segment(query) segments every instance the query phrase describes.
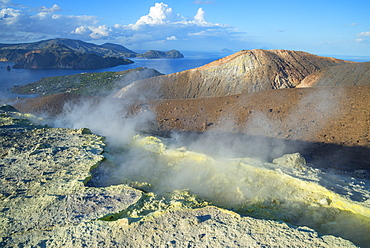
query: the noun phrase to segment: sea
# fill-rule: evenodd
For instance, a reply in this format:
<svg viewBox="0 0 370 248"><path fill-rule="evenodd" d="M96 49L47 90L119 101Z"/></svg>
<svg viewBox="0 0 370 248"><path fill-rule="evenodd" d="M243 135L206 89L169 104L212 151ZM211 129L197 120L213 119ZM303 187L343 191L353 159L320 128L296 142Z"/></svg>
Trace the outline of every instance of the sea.
<svg viewBox="0 0 370 248"><path fill-rule="evenodd" d="M229 55L228 53L211 52L180 51L184 54L184 58L180 59L153 59L133 58L134 64L116 66L116 67L98 69L86 70L60 69L15 69L7 70L8 64L11 68L14 63L10 62L0 62L0 99L6 99L19 97L23 98L30 97L37 97L37 95L22 95L13 93L9 90L14 86L25 85L39 80L46 77L60 76L84 73L90 73L110 71L123 71L140 67L153 68L164 74L169 74L178 72L198 67ZM359 62L363 62L370 61L370 57L366 56L343 56L321 55Z"/></svg>

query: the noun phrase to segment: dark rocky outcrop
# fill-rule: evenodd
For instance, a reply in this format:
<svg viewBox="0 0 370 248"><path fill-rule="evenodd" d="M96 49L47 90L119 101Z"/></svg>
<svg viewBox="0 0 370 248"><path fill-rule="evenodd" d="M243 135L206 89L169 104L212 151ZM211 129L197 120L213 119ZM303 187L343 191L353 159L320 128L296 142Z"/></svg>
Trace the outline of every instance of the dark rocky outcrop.
<svg viewBox="0 0 370 248"><path fill-rule="evenodd" d="M352 63L351 62L327 57L322 57L299 51L277 50L249 50L239 52L210 63L201 67L181 72L154 78L150 80L143 80L136 82L128 88L117 94L117 98L123 96L123 92L130 93L132 89L149 98L156 99L178 99L195 98L214 97L267 90L271 89L292 88L299 84L305 77L314 72L330 66Z"/></svg>

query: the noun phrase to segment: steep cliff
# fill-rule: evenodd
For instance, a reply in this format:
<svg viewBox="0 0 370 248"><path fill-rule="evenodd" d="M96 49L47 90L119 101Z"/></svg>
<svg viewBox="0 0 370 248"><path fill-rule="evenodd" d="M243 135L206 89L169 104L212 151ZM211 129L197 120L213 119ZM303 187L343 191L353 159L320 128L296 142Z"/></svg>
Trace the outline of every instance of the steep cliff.
<svg viewBox="0 0 370 248"><path fill-rule="evenodd" d="M322 57L299 51L277 50L249 50L247 51L242 51L210 63L201 67L173 74L158 77L148 80L141 80L125 88L115 96L122 97L127 93L132 94L136 93L154 99L175 99L196 98L213 97L229 95L273 89L292 88L299 84L305 77L314 72L329 66L345 64L350 62L328 57Z"/></svg>
<svg viewBox="0 0 370 248"><path fill-rule="evenodd" d="M336 66L325 68L321 70L311 74L304 79L297 87L301 88L305 87L324 86L345 86L366 85L370 84L370 62L366 62L364 63L359 63Z"/></svg>

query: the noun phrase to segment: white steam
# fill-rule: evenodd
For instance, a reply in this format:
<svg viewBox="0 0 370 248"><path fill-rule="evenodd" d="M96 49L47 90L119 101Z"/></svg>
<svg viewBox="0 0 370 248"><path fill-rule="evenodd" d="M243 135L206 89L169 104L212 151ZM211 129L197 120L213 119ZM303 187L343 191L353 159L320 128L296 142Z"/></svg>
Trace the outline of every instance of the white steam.
<svg viewBox="0 0 370 248"><path fill-rule="evenodd" d="M118 150L113 154L116 165L107 166L109 177L105 184L115 184L132 182L147 183L143 189L151 191L157 194L163 194L177 190L186 189L219 206L233 209L240 213L262 218L281 220L297 225L305 225L324 233L337 235L344 237L361 244L370 242L367 234L370 230L370 202L366 200L370 197L369 184L366 180L360 181L343 177L335 176L336 180L331 180L330 175L317 169L312 169L304 164L304 159L295 154L274 160L274 163L265 163L260 160L252 158L216 158L202 153L189 150L185 147L180 147L171 139L164 140L151 136L136 135L123 150ZM347 198L351 194L356 194L357 201L353 201ZM346 222L351 222L351 231L345 226ZM333 189L343 194L334 193Z"/></svg>
<svg viewBox="0 0 370 248"><path fill-rule="evenodd" d="M193 135L172 134L172 138L161 139L151 136L136 135L140 131L145 129L155 121L155 114L144 108L136 115L130 115L130 106L140 91L133 98L121 99L90 100L76 104L67 104L64 112L56 122L57 126L76 128L88 127L95 133L105 136L110 149L107 161L96 170L92 185L100 186L133 182L147 183L145 189L160 194L177 190L186 189L219 206L233 209L241 213L263 218L282 220L298 225L307 225L321 232L341 236L360 244L369 243L370 221L369 182L365 180L361 181L351 178L332 176L317 169L313 169L302 163L291 165L281 161L290 161L287 159L275 160L275 163L267 163L258 159L243 156L249 154L265 159L271 158L271 154L279 154L284 149L284 143L269 144L268 140L259 138L246 140L235 135L221 136L214 134ZM312 115L319 119L322 113L335 110L336 104L329 95L325 94L318 98L310 95L299 103L303 105L312 104ZM277 131L267 117L262 114L257 114L246 123L246 128L259 127L262 134ZM293 111L289 117L293 127L301 114ZM224 128L231 128L234 123L230 120ZM345 223L351 223L351 231L346 227ZM328 116L323 114L323 124ZM356 196L351 199L350 195Z"/></svg>
<svg viewBox="0 0 370 248"><path fill-rule="evenodd" d="M58 127L79 128L83 128L88 127L93 132L107 138L107 142L114 146L122 146L131 140L133 136L137 133L137 130L143 130L153 122L155 115L151 112L143 109L133 117L130 117L129 108L129 103L124 101L116 101L116 99L111 98L97 100L92 99L88 100L84 100L78 103L69 103L65 104L63 113L57 118L55 120L53 125Z"/></svg>

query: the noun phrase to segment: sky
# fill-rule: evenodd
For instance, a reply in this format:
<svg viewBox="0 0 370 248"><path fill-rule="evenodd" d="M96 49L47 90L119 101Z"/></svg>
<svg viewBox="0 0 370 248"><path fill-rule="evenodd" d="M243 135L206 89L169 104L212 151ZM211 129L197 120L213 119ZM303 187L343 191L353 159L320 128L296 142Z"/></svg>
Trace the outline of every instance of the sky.
<svg viewBox="0 0 370 248"><path fill-rule="evenodd" d="M172 49L198 51L219 51L224 48L234 51L254 49L283 49L304 51L321 55L370 56L370 0L313 0L307 1L280 0L215 0L211 1L189 0L166 0L162 1L142 0L116 0L96 1L74 0L0 0L0 43L22 43L54 38L66 38L77 39L98 44L102 44L107 42L120 44L134 51L154 49L167 51Z"/></svg>

